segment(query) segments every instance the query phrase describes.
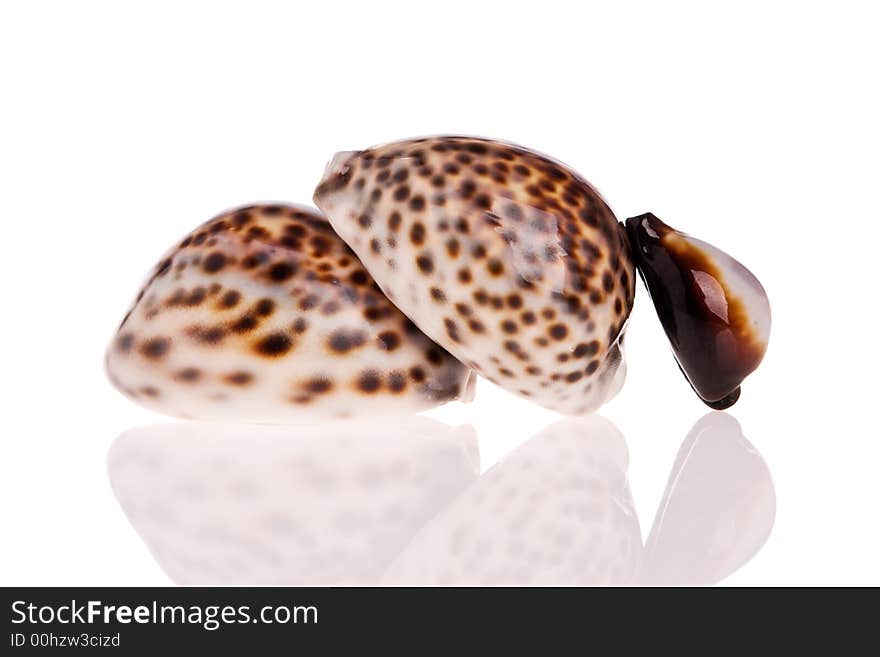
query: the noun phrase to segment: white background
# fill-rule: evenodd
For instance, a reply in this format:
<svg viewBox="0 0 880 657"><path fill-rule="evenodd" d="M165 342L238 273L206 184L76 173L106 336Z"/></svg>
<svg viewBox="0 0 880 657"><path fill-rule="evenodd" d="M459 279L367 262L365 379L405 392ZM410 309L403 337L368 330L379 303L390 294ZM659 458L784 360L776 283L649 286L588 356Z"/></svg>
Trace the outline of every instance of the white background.
<svg viewBox="0 0 880 657"><path fill-rule="evenodd" d="M877 302L874 259L878 241L878 17L867 3L658 3L456 2L373 2L234 3L5 2L0 10L0 206L2 210L0 402L2 413L0 584L164 584L169 581L125 518L107 483L106 453L115 436L130 427L161 420L114 392L103 375L102 352L145 273L164 250L195 225L232 205L267 199L307 202L331 154L409 136L443 133L477 134L518 142L568 162L598 187L621 219L650 210L671 224L726 249L755 272L768 290L774 314L770 348L763 366L745 383L741 401L730 411L770 467L778 500L775 526L763 550L724 582L731 584L880 584ZM683 436L707 409L694 397L675 366L644 289L640 287L627 336L628 380L620 395L600 411L627 436L632 495L646 533ZM429 414L450 423L470 423L477 429L483 470L555 419L554 414L509 395L482 380L473 405L452 404Z"/></svg>

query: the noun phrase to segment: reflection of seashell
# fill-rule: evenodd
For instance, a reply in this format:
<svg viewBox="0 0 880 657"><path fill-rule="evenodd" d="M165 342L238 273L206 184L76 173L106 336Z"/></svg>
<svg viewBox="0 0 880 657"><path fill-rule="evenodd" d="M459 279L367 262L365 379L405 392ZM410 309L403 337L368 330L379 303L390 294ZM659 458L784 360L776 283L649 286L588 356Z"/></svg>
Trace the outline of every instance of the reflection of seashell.
<svg viewBox="0 0 880 657"><path fill-rule="evenodd" d="M770 331L770 307L765 291L754 275L740 263L715 247L671 228L650 213L626 220L627 229L638 269L647 287L680 367L698 395L711 407L721 409L731 406L738 399L742 380L759 366L766 350Z"/></svg>
<svg viewBox="0 0 880 657"><path fill-rule="evenodd" d="M399 142L335 157L315 193L315 201L387 295L427 335L488 379L543 406L566 413L587 414L618 392L625 374L621 349L622 333L632 305L635 275L626 234L601 196L573 170L540 154L512 145L478 138L434 137Z"/></svg>
<svg viewBox="0 0 880 657"><path fill-rule="evenodd" d="M415 416L385 421L338 422L294 428L196 423L166 424L128 431L116 440L108 457L110 480L120 505L155 557L174 582L184 584L323 585L375 583L398 552L426 521L477 478L479 471L476 437L471 427L453 429L430 419Z"/></svg>
<svg viewBox="0 0 880 657"><path fill-rule="evenodd" d="M107 370L114 385L137 401L162 412L194 418L282 423L310 415L337 416L421 409L471 395L469 370L430 340L384 297L355 256L317 211L295 206L262 205L240 208L221 215L196 229L162 259L119 329L107 355Z"/></svg>
<svg viewBox="0 0 880 657"><path fill-rule="evenodd" d="M646 545L644 549L626 477L628 459L624 440L614 426L600 417L559 421L523 445L490 470L419 532L388 571L385 583L408 585L473 585L714 584L741 567L761 548L771 531L775 515L775 495L769 472L762 458L743 437L738 422L726 414L712 413L699 420L682 445Z"/></svg>
<svg viewBox="0 0 880 657"><path fill-rule="evenodd" d="M627 449L615 426L597 416L559 421L528 441L478 479L476 440L469 426L454 430L427 418L407 417L362 423L342 422L293 428L195 423L163 425L127 432L114 443L108 459L112 488L130 521L173 581L190 584L296 584L300 585L419 584L571 585L576 584L711 584L741 567L765 543L774 521L775 497L767 466L741 434L738 423L726 414L712 413L698 421L682 445L645 548L627 484Z"/></svg>
<svg viewBox="0 0 880 657"><path fill-rule="evenodd" d="M487 472L413 539L385 577L387 583L429 585L577 585L630 583L633 579L641 556L641 536L626 478L628 459L625 442L615 427L601 417L562 420L548 427Z"/></svg>
<svg viewBox="0 0 880 657"><path fill-rule="evenodd" d="M713 583L719 581L738 569L759 551L768 538L775 520L775 493L770 473L762 457L743 436L738 422L729 414L712 412L706 415L692 428L681 447L669 477L666 491L659 507L646 545L644 565L639 581L645 584L668 584L683 585Z"/></svg>

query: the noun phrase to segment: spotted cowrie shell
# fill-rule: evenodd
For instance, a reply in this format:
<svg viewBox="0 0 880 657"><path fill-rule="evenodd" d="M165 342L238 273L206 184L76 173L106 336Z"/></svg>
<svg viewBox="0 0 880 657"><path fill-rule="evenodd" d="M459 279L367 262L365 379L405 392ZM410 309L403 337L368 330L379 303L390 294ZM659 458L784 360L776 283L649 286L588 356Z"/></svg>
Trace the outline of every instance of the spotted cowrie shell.
<svg viewBox="0 0 880 657"><path fill-rule="evenodd" d="M624 329L633 303L635 270L625 232L604 200L590 184L571 169L547 157L521 147L485 139L461 137L434 137L392 143L363 151L340 153L331 163L313 198L341 237L354 250L387 296L427 335L481 375L511 391L551 409L570 414L588 414L614 395L622 385L625 370L621 346Z"/></svg>
<svg viewBox="0 0 880 657"><path fill-rule="evenodd" d="M124 320L106 354L106 368L113 384L128 396L154 410L185 417L274 423L294 421L308 416L333 417L425 409L450 400L471 398L473 379L469 369L428 338L384 296L353 253L318 212L304 207L273 204L243 207L223 213L193 231L159 261Z"/></svg>

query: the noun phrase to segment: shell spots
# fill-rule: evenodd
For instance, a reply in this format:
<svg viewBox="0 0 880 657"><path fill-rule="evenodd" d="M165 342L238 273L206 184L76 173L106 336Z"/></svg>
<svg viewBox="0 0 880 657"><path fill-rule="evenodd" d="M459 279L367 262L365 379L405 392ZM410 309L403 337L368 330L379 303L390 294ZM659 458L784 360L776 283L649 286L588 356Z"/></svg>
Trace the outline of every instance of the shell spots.
<svg viewBox="0 0 880 657"><path fill-rule="evenodd" d="M250 211L246 210L241 210L233 214L231 221L233 226L240 228L244 226L253 221L253 216Z"/></svg>
<svg viewBox="0 0 880 657"><path fill-rule="evenodd" d="M320 301L320 297L316 294L307 294L301 298L298 304L299 309L303 311L307 311L313 309L318 305Z"/></svg>
<svg viewBox="0 0 880 657"><path fill-rule="evenodd" d="M257 341L254 345L254 352L261 356L269 358L274 358L283 356L289 352L293 346L293 342L289 336L284 333L277 332L269 334Z"/></svg>
<svg viewBox="0 0 880 657"><path fill-rule="evenodd" d="M564 339L568 336L569 332L567 325L556 323L558 324L551 325L548 330L549 335L555 340L560 341Z"/></svg>
<svg viewBox="0 0 880 657"><path fill-rule="evenodd" d="M401 225L402 221L402 217L400 213L395 211L390 214L388 221L388 228L393 232L398 231Z"/></svg>
<svg viewBox="0 0 880 657"><path fill-rule="evenodd" d="M393 351L397 349L401 346L401 340L399 334L393 331L384 331L378 335L378 341L382 349L389 351Z"/></svg>
<svg viewBox="0 0 880 657"><path fill-rule="evenodd" d="M356 383L356 386L359 391L366 394L372 394L378 392L382 386L382 381L380 373L376 370L367 370L361 374Z"/></svg>
<svg viewBox="0 0 880 657"><path fill-rule="evenodd" d="M202 266L204 271L211 274L218 272L225 267L227 260L226 256L222 252L216 251L207 255L203 262Z"/></svg>
<svg viewBox="0 0 880 657"><path fill-rule="evenodd" d="M169 339L161 337L147 339L140 347L140 353L145 357L151 360L158 360L164 357L170 349L171 344Z"/></svg>
<svg viewBox="0 0 880 657"><path fill-rule="evenodd" d="M204 302L208 295L207 291L203 286L198 286L189 291L185 289L181 288L176 289L173 294L165 299L164 304L165 308L184 307L195 307L200 305Z"/></svg>
<svg viewBox="0 0 880 657"><path fill-rule="evenodd" d="M336 314L340 309L340 304L335 301L329 301L321 306L321 312L323 315L330 316Z"/></svg>
<svg viewBox="0 0 880 657"><path fill-rule="evenodd" d="M308 321L303 317L299 317L291 324L291 329L295 334L300 335L306 332L308 328Z"/></svg>
<svg viewBox="0 0 880 657"><path fill-rule="evenodd" d="M588 343L579 343L573 351L574 358L581 358L596 355L599 351L600 346L598 340L594 340Z"/></svg>
<svg viewBox="0 0 880 657"><path fill-rule="evenodd" d="M426 231L424 224L416 221L412 226L409 234L410 242L415 246L422 246L425 242Z"/></svg>
<svg viewBox="0 0 880 657"><path fill-rule="evenodd" d="M125 333L118 336L116 340L116 348L119 352L124 353L130 352L134 344L135 339L133 334L129 333Z"/></svg>
<svg viewBox="0 0 880 657"><path fill-rule="evenodd" d="M387 386L389 391L394 394L400 394L407 388L407 378L406 374L399 370L397 371L393 371L389 374Z"/></svg>
<svg viewBox="0 0 880 657"><path fill-rule="evenodd" d="M515 310L523 307L523 300L521 296L517 293L513 293L506 296L506 301L508 308Z"/></svg>
<svg viewBox="0 0 880 657"><path fill-rule="evenodd" d="M454 342L461 342L461 337L457 323L453 320L449 318L444 318L444 324L448 337Z"/></svg>
<svg viewBox="0 0 880 657"><path fill-rule="evenodd" d="M188 367L175 372L174 378L178 381L185 383L194 383L200 380L203 375L200 369L193 367Z"/></svg>
<svg viewBox="0 0 880 657"><path fill-rule="evenodd" d="M425 357L431 364L436 366L442 364L444 357L444 352L439 349L435 346L432 346L425 351Z"/></svg>
<svg viewBox="0 0 880 657"><path fill-rule="evenodd" d="M602 283L603 289L606 293L610 293L614 290L615 284L613 276L610 271L606 270L602 276Z"/></svg>
<svg viewBox="0 0 880 657"><path fill-rule="evenodd" d="M489 210L492 205L491 199L488 194L478 194L474 199L474 204L479 208L485 210Z"/></svg>
<svg viewBox="0 0 880 657"><path fill-rule="evenodd" d="M165 258L156 268L154 275L154 277L160 277L165 275L170 269L173 261L172 258Z"/></svg>
<svg viewBox="0 0 880 657"><path fill-rule="evenodd" d="M275 301L270 298L262 298L254 305L254 313L262 317L266 317L270 315L274 312L276 305Z"/></svg>
<svg viewBox="0 0 880 657"><path fill-rule="evenodd" d="M430 254L422 253L416 259L416 264L418 268L423 274L428 275L432 274L434 271L434 261Z"/></svg>
<svg viewBox="0 0 880 657"><path fill-rule="evenodd" d="M303 387L307 392L318 395L326 394L332 391L334 386L332 381L326 377L315 377L306 382Z"/></svg>
<svg viewBox="0 0 880 657"><path fill-rule="evenodd" d="M364 332L358 330L338 329L331 334L327 341L327 346L330 351L337 354L345 354L355 349L364 345L366 341L366 336Z"/></svg>
<svg viewBox="0 0 880 657"><path fill-rule="evenodd" d="M284 282L293 276L296 272L296 268L294 264L290 262L278 262L271 265L267 271L267 275L269 279L275 282Z"/></svg>
<svg viewBox="0 0 880 657"><path fill-rule="evenodd" d="M222 341L226 335L226 330L220 326L192 325L185 328L185 334L195 341L204 345L216 345Z"/></svg>
<svg viewBox="0 0 880 657"><path fill-rule="evenodd" d="M248 314L240 317L230 325L230 329L233 333L240 334L245 334L250 332L257 328L259 322L257 318L250 314Z"/></svg>
<svg viewBox="0 0 880 657"><path fill-rule="evenodd" d="M475 333L480 334L485 333L485 325L480 321L476 319L470 319L467 323L471 331Z"/></svg>
<svg viewBox="0 0 880 657"><path fill-rule="evenodd" d="M501 276L503 274L504 270L503 264L501 262L498 258L491 258L487 263L486 267L489 274L495 277Z"/></svg>
<svg viewBox="0 0 880 657"><path fill-rule="evenodd" d="M224 382L230 385L243 387L252 383L254 379L254 375L246 371L236 371L228 374L223 377Z"/></svg>
<svg viewBox="0 0 880 657"><path fill-rule="evenodd" d="M241 299L241 294L236 290L229 290L221 297L218 303L218 306L223 309L231 309L237 306Z"/></svg>

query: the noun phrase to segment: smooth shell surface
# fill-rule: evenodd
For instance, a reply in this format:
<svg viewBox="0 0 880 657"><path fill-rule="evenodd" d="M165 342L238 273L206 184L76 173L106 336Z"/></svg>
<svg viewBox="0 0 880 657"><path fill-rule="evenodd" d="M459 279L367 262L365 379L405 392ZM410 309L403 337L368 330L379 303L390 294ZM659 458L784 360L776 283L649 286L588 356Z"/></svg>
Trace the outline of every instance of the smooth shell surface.
<svg viewBox="0 0 880 657"><path fill-rule="evenodd" d="M681 369L699 397L712 408L723 409L732 405L739 399L741 382L758 367L766 351L770 333L771 315L767 295L758 279L739 262L716 247L669 227L654 215L650 213L626 220L639 272L645 283Z"/></svg>
<svg viewBox="0 0 880 657"><path fill-rule="evenodd" d="M200 226L162 258L126 316L106 354L106 367L112 382L124 393L154 410L191 418L285 423L309 416L346 416L422 409L472 394L472 372L426 336L385 298L353 253L318 212L298 206L256 205L229 211Z"/></svg>
<svg viewBox="0 0 880 657"><path fill-rule="evenodd" d="M587 182L561 163L520 147L483 139L460 137L436 137L395 143L359 152L340 154L332 161L314 199L386 294L423 332L482 375L511 391L557 411L576 415L591 412L620 390L625 373L620 339L633 302L634 268L625 234L606 203Z"/></svg>

